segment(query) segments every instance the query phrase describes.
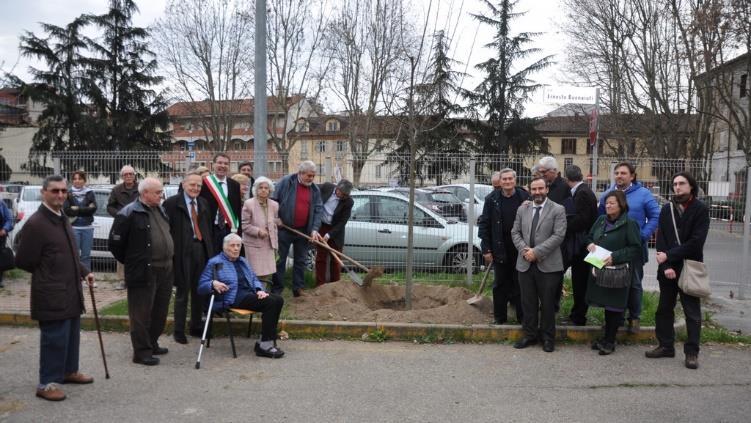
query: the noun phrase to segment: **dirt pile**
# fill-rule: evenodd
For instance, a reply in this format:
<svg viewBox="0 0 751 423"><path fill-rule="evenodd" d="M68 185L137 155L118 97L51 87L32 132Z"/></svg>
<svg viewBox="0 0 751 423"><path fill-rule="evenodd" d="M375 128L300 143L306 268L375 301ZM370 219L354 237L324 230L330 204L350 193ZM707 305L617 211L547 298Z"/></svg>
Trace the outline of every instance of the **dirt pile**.
<svg viewBox="0 0 751 423"><path fill-rule="evenodd" d="M473 306L465 303L473 294L464 288L455 288L437 285L413 285L412 310L405 310L404 295L406 287L397 285L373 285L362 288L351 283L341 281L327 284L314 290L308 291L302 296L291 300L289 304L290 318L305 320L376 322L389 322L463 324L484 324L492 321L492 302L486 298Z"/></svg>

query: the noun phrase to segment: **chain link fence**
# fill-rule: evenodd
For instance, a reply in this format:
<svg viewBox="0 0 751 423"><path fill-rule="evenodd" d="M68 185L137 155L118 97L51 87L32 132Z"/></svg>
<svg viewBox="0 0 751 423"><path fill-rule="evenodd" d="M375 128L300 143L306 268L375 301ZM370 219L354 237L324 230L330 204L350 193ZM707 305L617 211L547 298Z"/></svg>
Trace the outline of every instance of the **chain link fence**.
<svg viewBox="0 0 751 423"><path fill-rule="evenodd" d="M415 162L415 205L413 223L413 241L414 279L465 283L480 270L480 242L477 236L476 218L481 214L485 196L492 190L490 178L494 172L508 167L517 172L517 185L525 188L531 179L540 155L513 155L449 156L432 154L417 158ZM732 175L718 175L711 160L698 160L640 157L599 157L596 169L588 156L558 156L559 170L571 165L578 165L598 195L613 184L613 169L618 162L627 161L636 166L637 180L651 191L656 201L662 206L670 200L671 176L678 171L688 171L695 176L700 186L700 196L709 206L712 220L710 233L705 246L705 256L716 293L748 295L751 290L748 263L748 217L746 211L749 193L747 168ZM343 178L350 179L359 189L353 193L355 204L347 229L345 252L366 264L384 266L392 279L400 279L406 271L408 235L408 208L410 160L407 156L376 152L365 159L355 160L348 154L322 158L311 157L319 165L317 182L335 181ZM91 185L119 183L119 169L126 164L134 166L140 178L148 176L157 177L166 184L177 184L186 170L199 165L210 167L213 152L165 151L110 152L90 151L53 153L35 158L5 155L0 166L0 179L13 183L39 184L46 175L54 173L69 174L75 170L86 170ZM274 181L297 168L292 159L285 170L278 155L269 154L269 175ZM252 151L228 151L231 158L230 173L237 172L240 161L252 160ZM656 289L656 265L652 256L645 268L645 289Z"/></svg>

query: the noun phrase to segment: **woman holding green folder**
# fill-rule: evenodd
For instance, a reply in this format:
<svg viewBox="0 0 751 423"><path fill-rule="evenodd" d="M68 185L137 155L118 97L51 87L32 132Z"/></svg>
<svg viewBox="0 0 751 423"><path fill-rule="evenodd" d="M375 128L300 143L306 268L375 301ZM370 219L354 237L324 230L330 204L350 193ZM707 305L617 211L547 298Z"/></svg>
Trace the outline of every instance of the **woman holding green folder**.
<svg viewBox="0 0 751 423"><path fill-rule="evenodd" d="M641 250L641 240L638 224L628 217L628 206L625 194L621 191L616 190L608 193L602 200L605 205L606 214L598 217L589 233L587 250L593 252L598 246L612 252L604 260L604 265L601 270L594 266L588 281L586 300L591 307L603 307L605 311L605 326L603 336L592 344L592 348L599 351L600 356L614 353L617 329L623 319L623 314L627 304L630 284L636 266L642 267ZM619 273L622 274L627 271L627 278L613 276ZM628 280L623 287L623 280Z"/></svg>

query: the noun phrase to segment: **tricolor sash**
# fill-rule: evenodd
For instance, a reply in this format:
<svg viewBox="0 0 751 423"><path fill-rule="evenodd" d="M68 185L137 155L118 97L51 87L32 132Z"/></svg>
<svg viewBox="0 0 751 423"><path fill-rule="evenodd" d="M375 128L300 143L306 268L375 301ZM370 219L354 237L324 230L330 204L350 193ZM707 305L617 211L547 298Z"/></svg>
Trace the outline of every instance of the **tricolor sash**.
<svg viewBox="0 0 751 423"><path fill-rule="evenodd" d="M212 174L204 178L204 182L214 198L217 202L219 211L221 212L227 225L231 227L231 232L236 233L239 227L239 222L237 217L234 213L228 199L215 176ZM228 188L229 184L227 184Z"/></svg>

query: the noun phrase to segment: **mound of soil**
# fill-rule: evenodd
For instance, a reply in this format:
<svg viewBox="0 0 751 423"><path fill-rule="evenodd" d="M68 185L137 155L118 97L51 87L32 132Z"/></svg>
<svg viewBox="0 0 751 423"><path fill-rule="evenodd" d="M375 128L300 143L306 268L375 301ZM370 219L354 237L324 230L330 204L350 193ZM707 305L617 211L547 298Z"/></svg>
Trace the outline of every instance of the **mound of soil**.
<svg viewBox="0 0 751 423"><path fill-rule="evenodd" d="M472 297L473 293L464 288L415 284L412 293L412 310L406 310L404 301L405 287L397 285L380 285L376 284L366 287L359 287L348 281L340 281L327 284L313 290L305 292L303 296L291 299L289 303L289 313L291 318L305 320L374 322L439 323L448 324L484 324L492 321L492 301L486 298L474 305L467 304L466 300Z"/></svg>

